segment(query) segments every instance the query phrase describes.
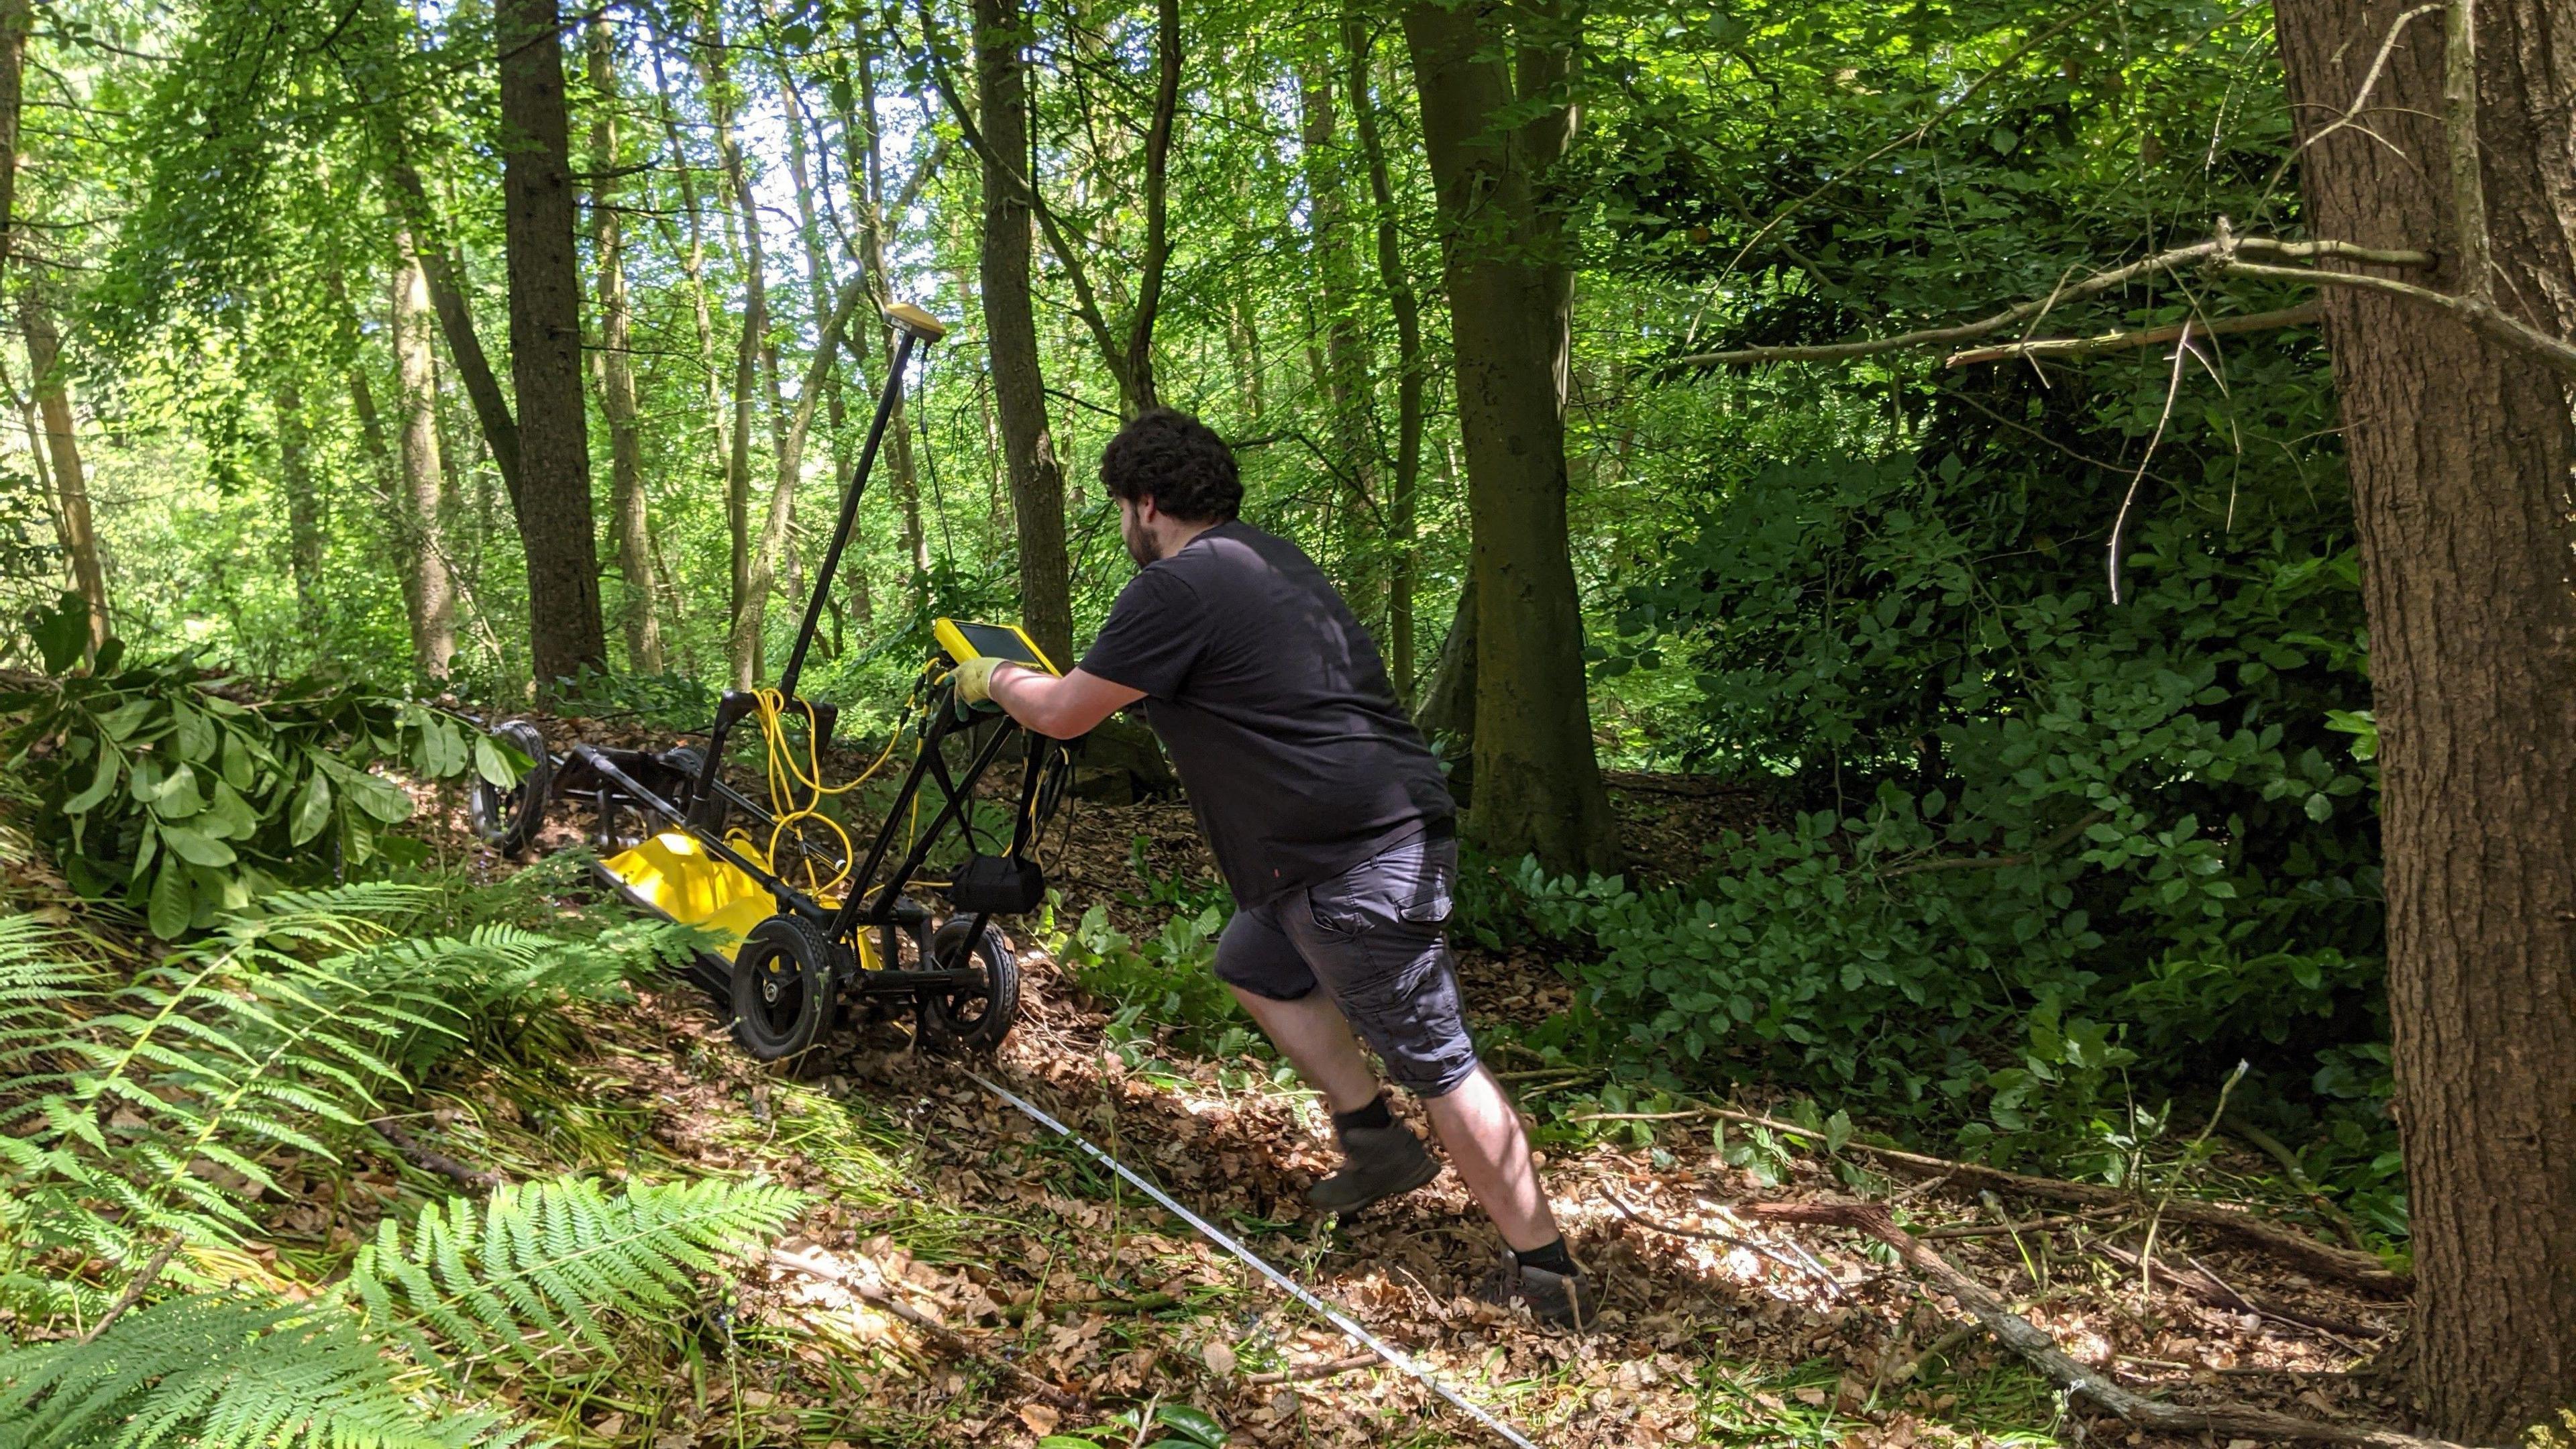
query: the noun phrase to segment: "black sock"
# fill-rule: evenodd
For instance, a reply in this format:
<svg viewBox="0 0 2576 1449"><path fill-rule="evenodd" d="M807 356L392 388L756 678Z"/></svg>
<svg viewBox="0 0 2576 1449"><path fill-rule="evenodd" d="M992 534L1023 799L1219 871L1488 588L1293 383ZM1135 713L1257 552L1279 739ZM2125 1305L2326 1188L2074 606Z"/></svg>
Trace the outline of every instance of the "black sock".
<svg viewBox="0 0 2576 1449"><path fill-rule="evenodd" d="M1373 1099L1366 1107L1348 1112L1332 1113L1332 1122L1337 1133L1358 1129L1385 1129L1393 1126L1393 1120L1385 1096L1381 1094Z"/></svg>
<svg viewBox="0 0 2576 1449"><path fill-rule="evenodd" d="M1517 1264L1524 1268L1534 1268L1553 1273L1570 1276L1579 1270L1569 1255L1562 1236L1543 1246L1527 1250L1512 1250Z"/></svg>

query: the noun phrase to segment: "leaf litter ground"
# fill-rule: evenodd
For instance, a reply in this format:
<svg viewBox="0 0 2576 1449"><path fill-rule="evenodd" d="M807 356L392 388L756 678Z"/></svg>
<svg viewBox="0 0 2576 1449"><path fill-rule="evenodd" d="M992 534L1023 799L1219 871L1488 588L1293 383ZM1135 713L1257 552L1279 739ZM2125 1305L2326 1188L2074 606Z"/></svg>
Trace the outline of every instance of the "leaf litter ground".
<svg viewBox="0 0 2576 1449"><path fill-rule="evenodd" d="M2064 1400L1856 1234L1736 1224L1724 1203L1854 1194L1877 1198L2076 1355L2142 1392L2249 1402L2322 1419L2402 1419L2363 1361L2398 1327L2404 1304L2354 1296L2167 1224L2158 1254L2253 1297L2266 1312L2214 1306L2088 1249L2148 1212L2075 1214L1931 1181L1899 1182L1783 1140L1759 1171L1727 1165L1700 1120L1575 1122L1602 1109L1598 1075L1576 1068L1515 1069L1510 1043L1570 999L1546 960L1462 949L1470 1009L1536 1128L1547 1186L1580 1257L1609 1288L1595 1332L1545 1329L1467 1296L1500 1246L1453 1177L1342 1224L1306 1210L1300 1194L1333 1164L1322 1111L1271 1058L1194 1052L1170 1029L1118 1018L1024 939L1025 1017L989 1070L1545 1445L1590 1446L1700 1443L1871 1446L2159 1440ZM481 1173L764 1174L815 1193L817 1202L766 1260L714 1289L702 1313L647 1336L663 1349L574 1381L528 1386L526 1404L576 1443L650 1446L1031 1444L1052 1434L1126 1445L1152 1439L1111 1422L1160 1405L1195 1405L1239 1445L1432 1445L1496 1442L1058 1140L912 1044L908 1021L870 1021L794 1080L745 1059L702 992L680 984L530 1028L543 1039L435 1083L409 1119L417 1146ZM1129 934L1152 935L1168 912L1137 897L1136 860L1169 880L1206 869L1186 808L1077 805L1053 872L1071 913L1100 903ZM360 1170L280 1212L268 1253L335 1254L403 1200L455 1190L414 1155ZM1683 780L1620 779L1632 850L1682 860L1747 803ZM468 855L452 809L431 809L422 823L444 851ZM566 909L601 910L560 863L546 867ZM473 867L495 881L515 867L478 853Z"/></svg>

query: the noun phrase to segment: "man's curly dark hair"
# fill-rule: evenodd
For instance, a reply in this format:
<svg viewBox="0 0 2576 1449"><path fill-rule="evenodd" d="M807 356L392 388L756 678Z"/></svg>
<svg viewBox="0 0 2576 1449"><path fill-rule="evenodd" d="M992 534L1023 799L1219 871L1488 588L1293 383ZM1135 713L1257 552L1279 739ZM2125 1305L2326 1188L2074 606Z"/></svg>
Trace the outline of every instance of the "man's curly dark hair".
<svg viewBox="0 0 2576 1449"><path fill-rule="evenodd" d="M1127 422L1104 450L1100 463L1100 480L1111 495L1134 503L1150 499L1162 513L1186 522L1221 522L1237 518L1243 494L1235 456L1226 442L1197 418L1173 409L1155 407Z"/></svg>

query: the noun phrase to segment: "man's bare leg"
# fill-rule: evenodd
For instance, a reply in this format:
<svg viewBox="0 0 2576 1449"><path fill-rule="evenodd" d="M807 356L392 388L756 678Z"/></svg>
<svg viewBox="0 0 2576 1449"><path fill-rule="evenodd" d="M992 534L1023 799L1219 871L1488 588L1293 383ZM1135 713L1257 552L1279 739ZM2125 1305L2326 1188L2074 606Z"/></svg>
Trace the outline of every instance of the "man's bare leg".
<svg viewBox="0 0 2576 1449"><path fill-rule="evenodd" d="M1447 1094L1422 1100L1452 1164L1472 1195L1493 1221L1508 1246L1518 1251L1538 1248L1559 1240L1560 1232L1538 1180L1521 1118L1491 1072L1480 1064L1473 1075Z"/></svg>
<svg viewBox="0 0 2576 1449"><path fill-rule="evenodd" d="M1462 1181L1495 1223L1507 1246L1529 1250L1555 1241L1561 1236L1537 1179L1520 1117L1491 1073L1481 1066L1465 1083L1440 1097L1423 1099L1435 1129ZM1325 1096L1333 1112L1351 1112L1366 1107L1379 1092L1379 1083L1341 1013L1322 990L1292 1001L1263 997L1235 988L1233 994L1308 1083Z"/></svg>
<svg viewBox="0 0 2576 1449"><path fill-rule="evenodd" d="M1236 998L1311 1087L1325 1095L1331 1112L1353 1112L1365 1107L1378 1096L1379 1082L1344 1018L1327 993L1319 989L1295 1000L1280 1000L1229 987Z"/></svg>

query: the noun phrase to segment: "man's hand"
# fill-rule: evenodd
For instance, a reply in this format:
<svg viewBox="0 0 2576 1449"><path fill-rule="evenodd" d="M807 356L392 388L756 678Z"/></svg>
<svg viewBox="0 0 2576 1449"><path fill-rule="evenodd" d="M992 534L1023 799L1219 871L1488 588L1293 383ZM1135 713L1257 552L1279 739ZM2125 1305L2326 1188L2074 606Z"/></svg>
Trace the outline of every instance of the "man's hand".
<svg viewBox="0 0 2576 1449"><path fill-rule="evenodd" d="M956 696L963 705L992 708L991 683L993 674L1005 661L992 656L979 656L965 661L957 666L953 678Z"/></svg>

